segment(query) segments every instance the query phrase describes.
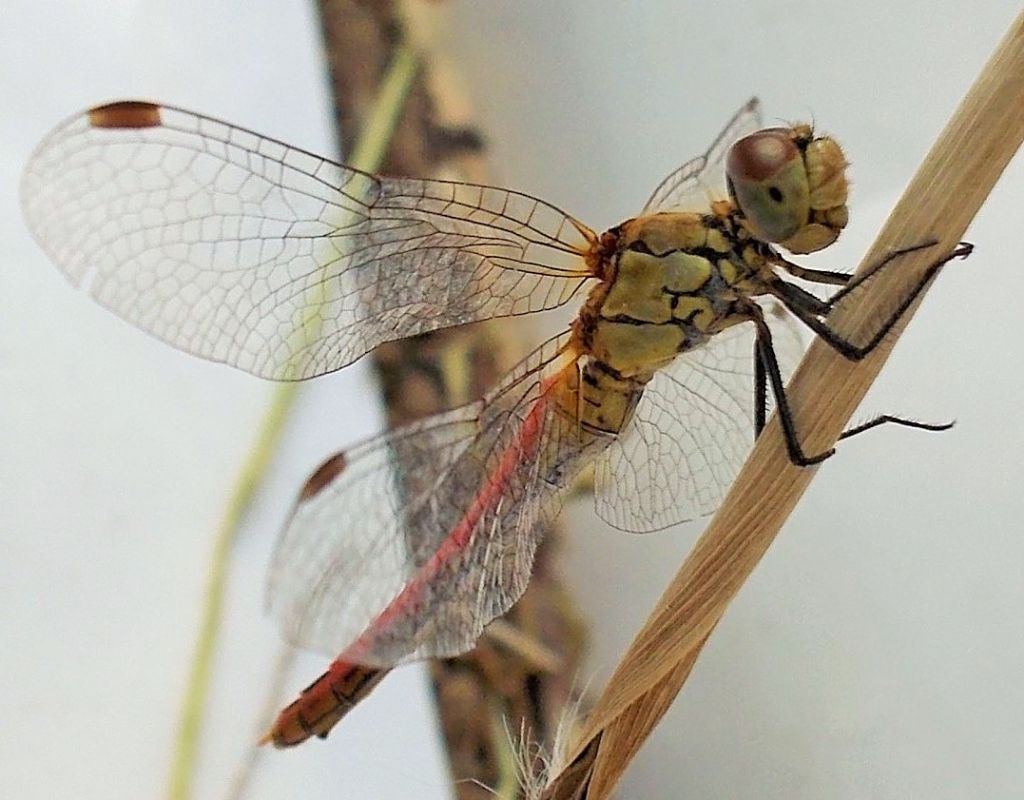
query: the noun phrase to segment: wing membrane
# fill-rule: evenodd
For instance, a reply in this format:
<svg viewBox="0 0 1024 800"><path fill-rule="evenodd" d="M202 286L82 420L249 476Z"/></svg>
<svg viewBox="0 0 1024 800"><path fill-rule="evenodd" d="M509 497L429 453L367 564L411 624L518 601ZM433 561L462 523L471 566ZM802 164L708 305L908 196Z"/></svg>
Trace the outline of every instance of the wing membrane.
<svg viewBox="0 0 1024 800"><path fill-rule="evenodd" d="M473 184L375 177L226 123L171 107L124 101L68 119L42 142L24 172L22 194L26 216L35 237L72 283L133 324L190 353L272 379L304 379L343 367L382 342L487 318L523 314L559 306L570 299L588 275L582 259L593 233L555 207L518 192Z"/></svg>
<svg viewBox="0 0 1024 800"><path fill-rule="evenodd" d="M644 206L643 213L673 210L706 210L710 200L723 199L727 196L724 166L725 156L730 146L740 138L761 128L763 124L760 101L753 97L736 113L706 152L677 168L660 183Z"/></svg>
<svg viewBox="0 0 1024 800"><path fill-rule="evenodd" d="M555 407L552 397L566 370L577 369L561 357L567 335L538 348L486 399L376 438L329 462L311 480L276 548L268 593L270 609L292 642L360 663L384 667L415 658L452 656L471 648L487 623L510 608L524 590L531 574L534 552L548 520L558 509L560 496L578 470L613 440L581 432L574 420Z"/></svg>

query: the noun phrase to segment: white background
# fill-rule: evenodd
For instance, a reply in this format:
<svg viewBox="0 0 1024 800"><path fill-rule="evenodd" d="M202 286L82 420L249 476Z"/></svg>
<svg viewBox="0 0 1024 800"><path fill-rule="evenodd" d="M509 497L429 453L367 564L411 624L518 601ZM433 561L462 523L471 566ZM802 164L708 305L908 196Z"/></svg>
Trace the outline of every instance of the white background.
<svg viewBox="0 0 1024 800"><path fill-rule="evenodd" d="M269 396L269 386L237 372L189 358L134 331L72 291L31 242L20 220L15 186L34 142L65 115L111 98L143 96L209 112L316 151L334 151L315 13L304 3L6 2L0 29L0 380L0 722L0 795L21 797L146 798L161 793L213 534L230 485ZM623 797L782 798L1017 798L1024 783L1024 614L1022 357L1017 324L1024 279L1018 260L1024 171L1016 160L968 234L977 254L951 267L936 284L863 409L959 423L941 436L885 429L847 443L817 477L808 495L713 637L688 686L624 782ZM851 268L1017 10L1012 3L804 3L522 2L451 2L450 53L466 74L502 182L549 199L600 229L634 213L666 171L705 147L731 113L753 92L782 120L812 116L847 149L854 185L852 225L839 244L806 264ZM296 486L321 456L375 429L379 418L366 371L359 365L310 386L284 455L241 540L197 797L219 797L252 736L252 717L275 654L275 633L259 615L262 564ZM265 758L252 797L430 798L446 796L422 672L403 668L327 741ZM594 650L586 678L598 687L699 531L696 525L641 538L610 531L577 506L567 568L593 621ZM318 674L324 660L309 656L295 672L294 688Z"/></svg>

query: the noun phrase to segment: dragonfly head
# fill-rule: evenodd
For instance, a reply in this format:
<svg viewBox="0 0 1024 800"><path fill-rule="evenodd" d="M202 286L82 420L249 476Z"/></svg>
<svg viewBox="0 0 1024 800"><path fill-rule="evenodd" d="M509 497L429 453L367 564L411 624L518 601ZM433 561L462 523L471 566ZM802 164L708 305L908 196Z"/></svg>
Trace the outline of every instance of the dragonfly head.
<svg viewBox="0 0 1024 800"><path fill-rule="evenodd" d="M816 137L810 125L799 124L789 128L773 128L761 130L740 139L730 147L725 161L729 193L739 211L741 223L758 239L779 245L794 253L808 253L822 249L835 242L848 220L847 200L848 185L845 173L847 163L839 144L829 137Z"/></svg>

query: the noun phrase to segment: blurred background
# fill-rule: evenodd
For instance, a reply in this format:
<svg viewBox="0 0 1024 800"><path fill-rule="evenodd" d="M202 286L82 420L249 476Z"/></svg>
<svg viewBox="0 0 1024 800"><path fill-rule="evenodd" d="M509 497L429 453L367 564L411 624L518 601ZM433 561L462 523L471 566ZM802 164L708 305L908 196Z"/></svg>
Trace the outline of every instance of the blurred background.
<svg viewBox="0 0 1024 800"><path fill-rule="evenodd" d="M6 246L0 276L0 643L0 793L13 797L152 797L162 792L215 529L228 491L271 394L268 383L184 355L130 328L71 289L30 240L16 199L19 174L35 143L63 117L100 102L127 97L149 98L211 114L316 152L337 153L316 8L303 2L8 2L0 35L0 234ZM1022 358L1015 329L1024 276L1018 266L1024 168L1014 160L969 233L976 255L949 268L934 287L860 413L864 418L883 411L958 424L943 435L884 429L847 443L820 473L785 529L712 637L688 684L622 784L622 797L895 798L1017 797L1024 780L1024 692L1019 677L1024 659ZM600 230L634 214L666 172L705 148L734 110L754 93L778 121L812 118L847 149L853 182L851 227L835 247L802 263L835 270L854 267L921 159L1019 9L1012 3L782 2L408 2L431 7L430 25L463 84L487 143L497 182L545 198ZM305 386L286 442L238 543L195 797L219 798L254 738L253 717L276 657L277 633L261 613L263 574L272 541L304 476L328 454L380 429L382 417L368 369L361 363ZM265 756L249 797L444 798L449 790L424 671L416 666L397 670L326 742ZM582 500L570 506L562 564L591 627L591 650L579 681L598 689L701 529L698 523L639 538L608 529ZM323 671L324 658L307 655L294 670L295 690Z"/></svg>

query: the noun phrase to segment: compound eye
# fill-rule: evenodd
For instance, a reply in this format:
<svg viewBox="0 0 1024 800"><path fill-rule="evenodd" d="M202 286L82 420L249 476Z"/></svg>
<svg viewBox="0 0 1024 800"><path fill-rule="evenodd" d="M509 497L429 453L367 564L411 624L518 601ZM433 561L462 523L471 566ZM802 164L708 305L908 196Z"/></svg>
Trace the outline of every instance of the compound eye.
<svg viewBox="0 0 1024 800"><path fill-rule="evenodd" d="M762 241L777 243L789 239L808 223L810 212L810 195L806 165L802 153L793 141L788 129L774 128L760 131L742 138L731 146L726 159L726 171L730 193L752 233Z"/></svg>

